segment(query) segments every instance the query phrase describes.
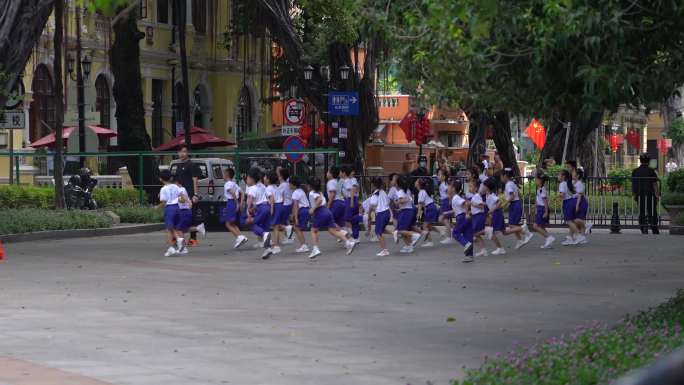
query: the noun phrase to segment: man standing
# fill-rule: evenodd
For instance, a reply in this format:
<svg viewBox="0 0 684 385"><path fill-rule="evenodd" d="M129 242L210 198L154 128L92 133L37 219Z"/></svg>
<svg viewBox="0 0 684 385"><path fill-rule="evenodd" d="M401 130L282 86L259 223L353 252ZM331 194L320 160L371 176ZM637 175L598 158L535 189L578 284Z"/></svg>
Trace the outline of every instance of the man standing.
<svg viewBox="0 0 684 385"><path fill-rule="evenodd" d="M637 200L639 207L639 223L642 234L648 234L648 227L650 224L653 234L659 234L658 225L658 216L657 209L659 193L658 178L657 174L653 169L649 167L650 159L649 154L642 154L640 157L640 166L632 171L632 190L634 198Z"/></svg>
<svg viewBox="0 0 684 385"><path fill-rule="evenodd" d="M181 184L186 190L193 203L192 209L193 211L193 222L196 215L198 207L197 203L198 203L201 197L198 184L199 179L201 176L201 171L198 165L194 163L190 160L187 146L182 145L178 152L178 158L182 162L178 164L175 176L180 180ZM198 245L197 236L197 230L201 230L203 233L203 227L191 232L191 238L188 244L190 246L194 246ZM202 225L197 223L193 223L193 225Z"/></svg>

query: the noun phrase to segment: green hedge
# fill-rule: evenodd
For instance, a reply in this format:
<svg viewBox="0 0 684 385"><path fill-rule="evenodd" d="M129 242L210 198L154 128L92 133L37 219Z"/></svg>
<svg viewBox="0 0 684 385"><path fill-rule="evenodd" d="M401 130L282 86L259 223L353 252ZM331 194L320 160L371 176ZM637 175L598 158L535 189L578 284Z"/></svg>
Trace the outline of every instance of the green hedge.
<svg viewBox="0 0 684 385"><path fill-rule="evenodd" d="M663 195L662 200L662 205L684 205L684 192L668 192Z"/></svg>
<svg viewBox="0 0 684 385"><path fill-rule="evenodd" d="M558 338L554 338L532 346L518 348L503 356L498 354L494 359L487 359L479 369L466 369L465 380L455 381L454 385L483 385L516 384L561 385L569 384L581 385L607 384L623 375L630 370L650 364L659 358L684 345L684 335L681 330L684 319L684 291L679 291L676 296L664 304L632 317L628 316L616 326L610 328L599 324L579 328L573 333Z"/></svg>
<svg viewBox="0 0 684 385"><path fill-rule="evenodd" d="M120 217L121 223L159 223L163 222L163 211L153 207L141 206L129 206L127 207L118 207L113 209L113 212Z"/></svg>
<svg viewBox="0 0 684 385"><path fill-rule="evenodd" d="M54 188L48 187L21 186L11 185L2 185L0 188L0 207L4 208L21 209L26 208L47 209L54 208ZM94 192L94 196L99 206L105 208L138 204L139 200L138 191L133 189L96 188Z"/></svg>
<svg viewBox="0 0 684 385"><path fill-rule="evenodd" d="M684 214L681 214L675 218L674 221L675 224L680 226L684 226Z"/></svg>
<svg viewBox="0 0 684 385"><path fill-rule="evenodd" d="M684 193L684 168L675 171L667 175L666 184L668 191L673 192L679 192Z"/></svg>
<svg viewBox="0 0 684 385"><path fill-rule="evenodd" d="M0 209L0 235L52 230L82 229L101 228L111 227L112 223L110 219L101 213L89 211L58 211L38 209Z"/></svg>

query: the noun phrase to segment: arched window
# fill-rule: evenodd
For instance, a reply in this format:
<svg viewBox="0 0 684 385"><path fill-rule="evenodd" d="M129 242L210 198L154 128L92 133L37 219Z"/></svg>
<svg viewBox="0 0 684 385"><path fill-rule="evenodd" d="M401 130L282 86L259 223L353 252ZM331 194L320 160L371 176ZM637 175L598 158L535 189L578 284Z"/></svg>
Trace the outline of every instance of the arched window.
<svg viewBox="0 0 684 385"><path fill-rule="evenodd" d="M248 87L244 86L241 91L239 99L238 108L238 116L237 121L238 135L242 135L247 134L252 132L252 104L250 92Z"/></svg>
<svg viewBox="0 0 684 385"><path fill-rule="evenodd" d="M35 68L32 84L33 100L30 110L30 119L29 140L32 142L48 134L55 129L55 98L52 79L47 66L41 64Z"/></svg>
<svg viewBox="0 0 684 385"><path fill-rule="evenodd" d="M109 128L111 127L111 108L110 89L107 80L104 75L99 75L96 80L95 84L96 92L96 111L100 113L100 121L99 125L102 127Z"/></svg>

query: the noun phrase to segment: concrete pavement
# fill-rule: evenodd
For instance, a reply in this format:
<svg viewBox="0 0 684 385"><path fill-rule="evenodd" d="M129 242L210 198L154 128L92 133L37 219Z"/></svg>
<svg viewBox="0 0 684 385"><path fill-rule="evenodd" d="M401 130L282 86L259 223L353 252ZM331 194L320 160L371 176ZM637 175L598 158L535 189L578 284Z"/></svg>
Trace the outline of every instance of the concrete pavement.
<svg viewBox="0 0 684 385"><path fill-rule="evenodd" d="M681 287L684 273L682 238L666 235L645 237L632 233L618 235L594 234L588 246L540 250L537 238L526 249L503 256L483 258L472 264L460 264L460 246L437 247L408 256L375 257L377 245L363 243L352 256L345 256L342 248L325 235L324 254L312 263L289 247L270 261L261 261L256 250L231 251L232 237L214 233L188 256L165 259L162 233L151 234L6 245L7 259L0 267L0 385L73 384L163 385L244 384L415 384L444 384L461 374L461 366L478 367L485 355L510 349L515 341L525 343L561 334L593 320L616 322L623 314L659 304Z"/></svg>

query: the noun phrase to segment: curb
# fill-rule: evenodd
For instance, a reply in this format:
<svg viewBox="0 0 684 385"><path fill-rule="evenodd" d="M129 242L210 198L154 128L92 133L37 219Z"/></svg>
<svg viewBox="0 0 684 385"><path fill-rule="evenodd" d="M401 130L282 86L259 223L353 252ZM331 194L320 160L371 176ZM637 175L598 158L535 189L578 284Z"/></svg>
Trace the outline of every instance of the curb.
<svg viewBox="0 0 684 385"><path fill-rule="evenodd" d="M673 235L684 235L684 226L680 226L676 225L670 227L670 234Z"/></svg>
<svg viewBox="0 0 684 385"><path fill-rule="evenodd" d="M45 240L57 240L87 237L102 236L128 235L142 233L159 231L165 228L164 224L143 224L139 225L130 225L107 228L83 229L44 231L20 234L16 234L0 235L0 241L6 243L12 243L27 242Z"/></svg>

